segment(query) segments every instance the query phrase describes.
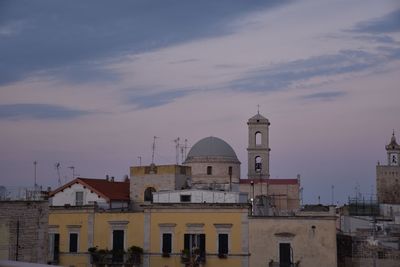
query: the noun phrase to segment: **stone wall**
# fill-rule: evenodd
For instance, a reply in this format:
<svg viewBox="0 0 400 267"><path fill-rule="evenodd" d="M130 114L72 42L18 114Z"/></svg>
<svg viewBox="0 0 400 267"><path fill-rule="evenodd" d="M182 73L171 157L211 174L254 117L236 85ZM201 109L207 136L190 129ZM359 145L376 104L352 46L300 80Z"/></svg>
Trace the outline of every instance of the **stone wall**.
<svg viewBox="0 0 400 267"><path fill-rule="evenodd" d="M48 241L48 201L0 201L0 259L38 263L47 263Z"/></svg>
<svg viewBox="0 0 400 267"><path fill-rule="evenodd" d="M379 165L376 167L377 187L377 192L378 202L382 204L400 204L400 166L385 166Z"/></svg>

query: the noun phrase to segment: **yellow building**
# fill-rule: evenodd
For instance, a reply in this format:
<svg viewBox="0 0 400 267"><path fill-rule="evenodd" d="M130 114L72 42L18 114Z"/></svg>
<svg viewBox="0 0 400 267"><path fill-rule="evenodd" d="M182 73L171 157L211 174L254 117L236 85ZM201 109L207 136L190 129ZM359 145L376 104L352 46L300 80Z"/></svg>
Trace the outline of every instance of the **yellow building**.
<svg viewBox="0 0 400 267"><path fill-rule="evenodd" d="M50 239L49 253L53 263L57 263L64 266L75 266L77 267L92 266L90 256L88 249L97 246L97 250L118 251L122 250L126 251L132 245L143 247L144 236L143 231L144 227L143 222L144 217L142 212L101 211L94 206L78 207L51 207L49 215L49 241Z"/></svg>

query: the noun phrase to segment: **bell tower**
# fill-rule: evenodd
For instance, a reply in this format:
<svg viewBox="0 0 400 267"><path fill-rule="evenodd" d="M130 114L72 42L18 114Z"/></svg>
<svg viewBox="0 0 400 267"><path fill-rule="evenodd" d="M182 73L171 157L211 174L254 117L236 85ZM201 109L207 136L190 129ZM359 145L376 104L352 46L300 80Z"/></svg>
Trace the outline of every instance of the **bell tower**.
<svg viewBox="0 0 400 267"><path fill-rule="evenodd" d="M269 145L269 126L270 124L267 118L264 117L257 112L257 114L249 119L247 123L248 127L248 149L247 147L248 155L248 179L267 179L270 177L269 168L269 154L270 150Z"/></svg>
<svg viewBox="0 0 400 267"><path fill-rule="evenodd" d="M400 161L399 163L400 157L399 159L400 153L400 145L398 144L397 144L395 135L394 130L393 132L390 143L385 147L387 152L388 161L388 165L391 166L400 166Z"/></svg>
<svg viewBox="0 0 400 267"><path fill-rule="evenodd" d="M390 142L385 147L387 154L387 165L381 165L378 161L378 165L376 167L376 175L377 197L379 203L384 204L400 204L400 145L397 143L395 135L394 130Z"/></svg>

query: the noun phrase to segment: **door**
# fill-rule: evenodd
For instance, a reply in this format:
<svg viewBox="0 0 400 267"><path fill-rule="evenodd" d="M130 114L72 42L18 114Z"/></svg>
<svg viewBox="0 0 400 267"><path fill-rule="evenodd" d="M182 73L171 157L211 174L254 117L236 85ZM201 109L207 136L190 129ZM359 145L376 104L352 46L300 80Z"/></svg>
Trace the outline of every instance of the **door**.
<svg viewBox="0 0 400 267"><path fill-rule="evenodd" d="M279 246L279 251L280 267L290 267L291 265L291 250L290 243L280 243Z"/></svg>

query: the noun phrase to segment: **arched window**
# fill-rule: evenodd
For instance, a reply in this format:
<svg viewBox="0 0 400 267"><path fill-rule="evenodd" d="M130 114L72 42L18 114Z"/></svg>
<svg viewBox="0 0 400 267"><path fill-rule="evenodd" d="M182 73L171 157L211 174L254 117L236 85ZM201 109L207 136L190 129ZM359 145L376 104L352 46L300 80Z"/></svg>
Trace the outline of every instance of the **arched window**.
<svg viewBox="0 0 400 267"><path fill-rule="evenodd" d="M255 171L257 172L261 172L262 168L262 158L260 156L256 156L255 159Z"/></svg>
<svg viewBox="0 0 400 267"><path fill-rule="evenodd" d="M262 143L262 136L261 132L256 132L255 135L255 145L261 145Z"/></svg>
<svg viewBox="0 0 400 267"><path fill-rule="evenodd" d="M144 192L144 201L153 201L153 197L152 193L157 191L152 187L148 187Z"/></svg>

